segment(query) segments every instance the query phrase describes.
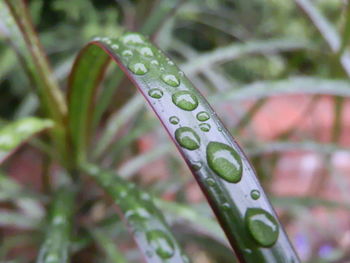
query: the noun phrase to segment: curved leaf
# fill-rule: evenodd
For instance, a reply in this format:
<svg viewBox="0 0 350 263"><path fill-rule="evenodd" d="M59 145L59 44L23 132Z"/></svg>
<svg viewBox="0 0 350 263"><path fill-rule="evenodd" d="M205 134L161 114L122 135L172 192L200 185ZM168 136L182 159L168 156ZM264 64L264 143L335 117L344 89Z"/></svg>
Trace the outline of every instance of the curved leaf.
<svg viewBox="0 0 350 263"><path fill-rule="evenodd" d="M99 80L101 71L109 56L117 62L119 66L144 96L161 121L191 169L196 179L207 198L230 242L241 262L300 262L297 257L272 207L259 183L249 162L240 148L226 129L203 97L193 86L175 64L153 45L142 36L135 33L127 33L117 39L99 38L84 48L77 60L70 78L69 93L69 122L73 145L76 150L76 160L84 161L86 153L85 144L89 137L89 109L93 109L93 98L95 91L91 84ZM249 193L254 190L261 192L259 198L252 198ZM99 64L101 69L96 69Z"/></svg>
<svg viewBox="0 0 350 263"><path fill-rule="evenodd" d="M54 123L52 121L33 117L30 117L19 120L7 125L0 130L0 163L4 161L18 146L26 141L35 134L49 128L53 127Z"/></svg>
<svg viewBox="0 0 350 263"><path fill-rule="evenodd" d="M70 241L70 237L72 222L73 208L75 193L69 186L65 186L58 189L54 197L49 217L49 224L46 233L45 241L40 249L39 254L37 259L37 263L64 263L69 262L68 259Z"/></svg>
<svg viewBox="0 0 350 263"><path fill-rule="evenodd" d="M92 165L85 165L84 170L97 181L100 186L113 198L132 233L135 240L146 258L147 262L154 263L160 262L175 263L188 262L188 259L183 254L179 245L169 229L162 215L154 204L150 195L143 193L133 184L121 178L117 175L111 172L103 171Z"/></svg>

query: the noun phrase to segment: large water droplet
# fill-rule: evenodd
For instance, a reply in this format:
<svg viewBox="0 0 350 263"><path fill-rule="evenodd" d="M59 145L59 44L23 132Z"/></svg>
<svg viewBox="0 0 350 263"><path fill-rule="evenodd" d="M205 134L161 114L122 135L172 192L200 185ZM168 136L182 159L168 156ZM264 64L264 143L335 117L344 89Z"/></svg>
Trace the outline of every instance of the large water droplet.
<svg viewBox="0 0 350 263"><path fill-rule="evenodd" d="M204 122L202 121L206 121L210 119L210 115L206 112L204 111L200 111L202 112L199 112L196 116L198 120Z"/></svg>
<svg viewBox="0 0 350 263"><path fill-rule="evenodd" d="M180 91L173 94L172 99L173 103L180 108L187 111L191 111L197 108L198 104L198 100L195 95L188 91Z"/></svg>
<svg viewBox="0 0 350 263"><path fill-rule="evenodd" d="M249 208L246 213L245 217L245 221L248 229L250 233L256 242L260 245L264 247L269 247L273 245L277 241L279 233L279 227L277 222L275 218L271 214L264 210L259 208Z"/></svg>
<svg viewBox="0 0 350 263"><path fill-rule="evenodd" d="M175 116L171 116L169 119L169 121L170 123L175 125L179 123L179 118Z"/></svg>
<svg viewBox="0 0 350 263"><path fill-rule="evenodd" d="M259 190L255 190L257 189L253 190L250 192L251 199L252 198L254 200L258 200L260 198L260 194Z"/></svg>
<svg viewBox="0 0 350 263"><path fill-rule="evenodd" d="M199 148L200 146L200 139L198 135L197 135L195 131L188 127L180 127L182 128L178 128L175 132L175 137L178 143L183 147L189 150L195 150Z"/></svg>
<svg viewBox="0 0 350 263"><path fill-rule="evenodd" d="M236 151L231 147L225 144L217 142L210 142L207 147L206 152L208 165L215 173L228 182L237 183L241 180L242 174L242 162L240 157Z"/></svg>
<svg viewBox="0 0 350 263"><path fill-rule="evenodd" d="M143 36L137 33L127 33L123 35L121 39L122 39L122 41L125 45L130 44L142 44L144 43L144 39Z"/></svg>
<svg viewBox="0 0 350 263"><path fill-rule="evenodd" d="M173 242L171 240L163 231L159 230L153 230L148 232L147 231L146 236L147 240L154 249L158 256L159 256L163 259L171 258L174 254L175 250Z"/></svg>
<svg viewBox="0 0 350 263"><path fill-rule="evenodd" d="M135 62L131 61L133 62L129 63L128 67L134 74L139 75L143 75L147 73L148 71L148 69L145 64L144 64L140 62Z"/></svg>
<svg viewBox="0 0 350 263"><path fill-rule="evenodd" d="M148 94L153 98L160 99L163 95L163 91L159 89L155 88L150 90L149 90Z"/></svg>
<svg viewBox="0 0 350 263"><path fill-rule="evenodd" d="M167 84L173 87L178 87L180 85L180 81L175 75L171 74L163 74L161 77L162 80Z"/></svg>
<svg viewBox="0 0 350 263"><path fill-rule="evenodd" d="M202 131L207 132L210 130L211 126L209 124L205 123L201 123L200 125L199 123L199 126Z"/></svg>
<svg viewBox="0 0 350 263"><path fill-rule="evenodd" d="M141 55L145 56L146 57L153 57L154 55L153 50L152 52L151 48L147 47L142 47L140 50Z"/></svg>

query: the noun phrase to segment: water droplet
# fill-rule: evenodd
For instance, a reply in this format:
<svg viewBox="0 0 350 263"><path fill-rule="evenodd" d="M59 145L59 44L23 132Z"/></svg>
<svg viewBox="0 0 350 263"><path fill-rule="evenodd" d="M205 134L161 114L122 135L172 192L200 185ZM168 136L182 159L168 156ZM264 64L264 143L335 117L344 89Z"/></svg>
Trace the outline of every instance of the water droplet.
<svg viewBox="0 0 350 263"><path fill-rule="evenodd" d="M128 67L134 74L139 75L143 75L147 73L148 72L148 68L143 63L139 62L132 62L130 63L129 63Z"/></svg>
<svg viewBox="0 0 350 263"><path fill-rule="evenodd" d="M279 233L279 229L278 224L275 218L271 214L264 210L259 208L249 208L246 213L245 217L245 221L248 229L250 233L256 242L260 245L264 247L269 247L273 245L277 241Z"/></svg>
<svg viewBox="0 0 350 263"><path fill-rule="evenodd" d="M100 37L97 37L93 38L93 41L101 41L101 38Z"/></svg>
<svg viewBox="0 0 350 263"><path fill-rule="evenodd" d="M222 128L220 127L218 127L218 131L221 132L222 132Z"/></svg>
<svg viewBox="0 0 350 263"><path fill-rule="evenodd" d="M158 66L159 64L160 63L156 60L152 60L150 63L153 65Z"/></svg>
<svg viewBox="0 0 350 263"><path fill-rule="evenodd" d="M125 50L122 52L122 56L127 57L133 56L133 52L130 50Z"/></svg>
<svg viewBox="0 0 350 263"><path fill-rule="evenodd" d="M155 88L150 90L149 90L148 94L153 98L160 99L163 95L163 91L159 89Z"/></svg>
<svg viewBox="0 0 350 263"><path fill-rule="evenodd" d="M160 230L153 230L148 232L147 231L146 236L147 240L154 249L158 256L159 256L163 259L171 258L174 255L175 251L174 245L170 238L162 231Z"/></svg>
<svg viewBox="0 0 350 263"><path fill-rule="evenodd" d="M210 177L206 178L206 181L209 186L215 186L216 183L214 179Z"/></svg>
<svg viewBox="0 0 350 263"><path fill-rule="evenodd" d="M109 45L113 42L112 41L108 39L109 40L104 41Z"/></svg>
<svg viewBox="0 0 350 263"><path fill-rule="evenodd" d="M142 44L144 43L144 39L143 36L137 33L127 33L123 35L121 39L122 39L122 41L125 45L130 44Z"/></svg>
<svg viewBox="0 0 350 263"><path fill-rule="evenodd" d="M167 84L173 87L178 87L180 85L180 81L179 80L175 75L169 74L163 74L161 77L162 80Z"/></svg>
<svg viewBox="0 0 350 263"><path fill-rule="evenodd" d="M231 147L225 144L217 142L210 142L207 147L206 152L208 165L215 173L228 182L237 183L241 180L242 174L242 162L240 157L236 151Z"/></svg>
<svg viewBox="0 0 350 263"><path fill-rule="evenodd" d="M104 36L101 40L105 42L109 40L109 38L105 37Z"/></svg>
<svg viewBox="0 0 350 263"><path fill-rule="evenodd" d="M206 121L210 119L210 115L206 112L204 111L200 111L202 112L199 112L196 116L198 120L204 122L202 121Z"/></svg>
<svg viewBox="0 0 350 263"><path fill-rule="evenodd" d="M179 123L179 118L175 116L171 116L169 119L169 121L170 123L175 125Z"/></svg>
<svg viewBox="0 0 350 263"><path fill-rule="evenodd" d="M191 166L193 170L197 171L201 169L202 167L202 163L199 161L195 161L191 163Z"/></svg>
<svg viewBox="0 0 350 263"><path fill-rule="evenodd" d="M150 215L149 211L144 208L145 207L135 206L137 207L133 207L125 213L125 217L130 221L134 221L145 220L149 218L150 218L151 215Z"/></svg>
<svg viewBox="0 0 350 263"><path fill-rule="evenodd" d="M175 65L174 62L170 61L168 61L168 65L172 66Z"/></svg>
<svg viewBox="0 0 350 263"><path fill-rule="evenodd" d="M191 111L197 108L198 104L198 100L195 95L188 91L180 91L173 94L172 99L173 103L180 108L187 111Z"/></svg>
<svg viewBox="0 0 350 263"><path fill-rule="evenodd" d="M151 48L147 47L142 47L140 50L141 55L145 56L146 57L153 57L154 55L153 50L152 52Z"/></svg>
<svg viewBox="0 0 350 263"><path fill-rule="evenodd" d="M226 211L230 210L230 208L231 208L229 203L226 202L222 204L222 209Z"/></svg>
<svg viewBox="0 0 350 263"><path fill-rule="evenodd" d="M207 132L210 130L211 126L209 124L205 123L201 123L200 125L199 123L199 126L202 131Z"/></svg>
<svg viewBox="0 0 350 263"><path fill-rule="evenodd" d="M188 127L180 127L182 128L178 128L175 132L175 137L178 143L183 147L189 150L195 150L199 148L200 146L200 140L199 136L195 133L195 131Z"/></svg>
<svg viewBox="0 0 350 263"><path fill-rule="evenodd" d="M110 47L113 47L111 48L115 50L119 49L119 45L115 44L114 44Z"/></svg>
<svg viewBox="0 0 350 263"><path fill-rule="evenodd" d="M184 72L182 71L180 71L178 72L179 76L183 77L184 76Z"/></svg>
<svg viewBox="0 0 350 263"><path fill-rule="evenodd" d="M257 189L253 190L250 192L251 199L252 198L254 200L258 200L260 198L260 194L259 190L255 190Z"/></svg>

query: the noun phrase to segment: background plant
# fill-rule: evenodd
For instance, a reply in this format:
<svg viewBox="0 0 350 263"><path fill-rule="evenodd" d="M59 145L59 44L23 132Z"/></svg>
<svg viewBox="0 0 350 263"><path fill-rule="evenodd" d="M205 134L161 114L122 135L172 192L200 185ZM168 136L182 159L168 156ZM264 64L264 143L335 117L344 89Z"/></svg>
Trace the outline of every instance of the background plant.
<svg viewBox="0 0 350 263"><path fill-rule="evenodd" d="M346 245L346 236L341 233L328 233L320 238L321 242L315 242L322 232L318 230L306 231L309 219L323 207L332 209L333 218L348 209L342 198L335 198L336 202L324 201L324 191L328 185L342 189L341 193L346 197L345 176L333 166L337 156L346 154L346 98L348 94L347 66L348 18L346 5L339 1L220 1L187 1L175 10L172 2L126 1L76 1L69 3L61 1L29 1L29 7L59 83L63 88L76 52L95 35L119 36L124 27L152 35L155 42L177 62L196 86L211 99L220 116L248 151L266 190L271 189L273 199L281 209L283 222L287 225L303 259L313 262L346 262L348 255L341 247ZM194 261L232 262L232 256L222 235L217 229L206 204L202 201L188 205L189 199L195 192L188 173L151 114L143 113L143 102L136 96L126 104L125 98L132 90L128 82L111 67L99 95L98 106L92 120L103 139L96 144L94 158L101 160L104 167L116 169L123 176L138 183L144 190L172 200L172 205L159 200L159 206L174 220L172 225L181 233L178 238L186 240L185 246ZM4 259L13 259L13 247L21 248L26 258L33 258L33 251L40 246L45 235L40 233L38 222L45 217L46 206L52 198L51 191L65 176L57 167L57 159L67 167L74 167L71 159L61 160L67 150L49 146L51 139L44 132L39 138L31 140L30 145L6 161L3 172L9 174L15 174L13 166L22 166L19 159L24 154L36 155L35 160L42 160L42 171L30 170L31 189L22 188L7 177L2 177L5 198L2 214L5 237L2 252ZM33 71L38 65L35 59L44 55L28 50L28 45L5 33L3 39L12 40L16 49L10 49L8 44L1 46L1 78L3 123L35 114L52 118L65 125L64 109L58 114L39 107L38 98L34 90L49 85L54 91L56 84L44 79L50 74ZM138 261L138 254L120 227L111 205L106 205L98 189L88 180L81 182L83 189L96 189L82 194L78 208L77 240L73 252L73 260L82 261L92 250L97 261L104 257L116 260L115 250L108 249L115 239L129 262ZM332 132L327 135L303 128L298 118L284 130L273 128L272 143L264 143L265 138L254 135L254 118L270 105L272 95L306 93L314 96L301 114L319 108L325 98L332 101L329 95L335 95L334 118L331 126L315 127ZM286 157L285 151L316 151L325 161L321 176L315 176L311 189L302 197L274 197L275 188L271 178ZM141 168L156 160L163 169L149 173ZM158 146L145 153L153 138L157 138ZM21 67L13 50L19 52L24 61ZM153 173L169 177L165 181L156 176L148 180ZM64 134L58 129L58 133L53 135L64 140ZM248 106L244 100L259 99ZM212 251L204 245L215 242ZM27 231L11 230L14 225ZM340 226L341 232L346 233L346 226ZM41 188L38 178L40 172L42 176ZM209 213L206 220L197 220ZM1 19L3 25L9 21ZM119 89L114 89L119 82Z"/></svg>

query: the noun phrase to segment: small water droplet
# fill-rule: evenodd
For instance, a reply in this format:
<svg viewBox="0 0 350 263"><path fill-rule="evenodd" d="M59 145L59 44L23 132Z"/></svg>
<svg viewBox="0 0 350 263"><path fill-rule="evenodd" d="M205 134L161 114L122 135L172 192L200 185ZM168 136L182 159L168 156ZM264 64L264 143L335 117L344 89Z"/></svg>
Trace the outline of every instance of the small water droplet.
<svg viewBox="0 0 350 263"><path fill-rule="evenodd" d="M109 39L110 38L104 37L101 39L103 42L107 42Z"/></svg>
<svg viewBox="0 0 350 263"><path fill-rule="evenodd" d="M175 116L171 116L169 119L169 121L170 123L175 125L179 123L179 118Z"/></svg>
<svg viewBox="0 0 350 263"><path fill-rule="evenodd" d="M153 230L146 233L146 237L148 242L153 248L157 254L157 255L163 259L167 259L172 257L173 256L175 252L175 248L173 243L169 237L163 231L159 230Z"/></svg>
<svg viewBox="0 0 350 263"><path fill-rule="evenodd" d="M109 45L113 42L109 39L105 41L108 45Z"/></svg>
<svg viewBox="0 0 350 263"><path fill-rule="evenodd" d="M198 104L198 100L195 95L188 91L179 91L175 93L174 93L172 97L172 100L175 105L182 109L187 111L191 111L197 108Z"/></svg>
<svg viewBox="0 0 350 263"><path fill-rule="evenodd" d="M196 171L199 171L202 167L202 163L199 161L193 161L191 164L192 169Z"/></svg>
<svg viewBox="0 0 350 263"><path fill-rule="evenodd" d="M216 142L210 142L207 147L206 152L208 165L215 173L228 182L237 183L241 180L242 174L242 160L238 154L233 148L228 145L222 143Z"/></svg>
<svg viewBox="0 0 350 263"><path fill-rule="evenodd" d="M140 50L141 55L145 56L146 57L153 57L154 55L153 50L152 52L151 48L147 47L142 47Z"/></svg>
<svg viewBox="0 0 350 263"><path fill-rule="evenodd" d="M160 63L156 60L152 60L150 63L153 65L158 66L159 64Z"/></svg>
<svg viewBox="0 0 350 263"><path fill-rule="evenodd" d="M136 62L132 61L133 62L129 63L128 67L134 74L139 75L143 75L147 73L148 72L148 68L144 64L140 62Z"/></svg>
<svg viewBox="0 0 350 263"><path fill-rule="evenodd" d="M205 179L207 180L206 181L209 186L215 186L216 184L215 180L213 178L209 177Z"/></svg>
<svg viewBox="0 0 350 263"><path fill-rule="evenodd" d="M177 142L183 147L189 150L195 150L199 148L200 146L200 139L199 137L194 130L188 127L180 127L182 128L178 128L175 132L175 137Z"/></svg>
<svg viewBox="0 0 350 263"><path fill-rule="evenodd" d="M221 132L222 132L222 128L220 127L218 127L218 131Z"/></svg>
<svg viewBox="0 0 350 263"><path fill-rule="evenodd" d="M168 61L168 65L172 66L175 65L174 62L170 61Z"/></svg>
<svg viewBox="0 0 350 263"><path fill-rule="evenodd" d="M122 41L125 45L130 44L143 44L145 42L143 36L137 33L127 33L123 35L121 39Z"/></svg>
<svg viewBox="0 0 350 263"><path fill-rule="evenodd" d="M257 189L253 190L250 192L251 199L252 198L254 200L258 200L260 198L260 194L259 190L255 190Z"/></svg>
<svg viewBox="0 0 350 263"><path fill-rule="evenodd" d="M160 99L163 95L163 91L159 89L155 88L150 90L149 90L148 94L153 98Z"/></svg>
<svg viewBox="0 0 350 263"><path fill-rule="evenodd" d="M250 233L256 242L260 245L264 247L269 247L273 245L277 241L279 234L279 227L277 221L271 214L264 210L259 208L249 208L245 215L245 221L248 229Z"/></svg>
<svg viewBox="0 0 350 263"><path fill-rule="evenodd" d="M210 115L206 112L204 111L200 111L202 112L199 112L196 116L198 120L203 122L208 120L210 119Z"/></svg>
<svg viewBox="0 0 350 263"><path fill-rule="evenodd" d="M113 47L111 48L115 50L119 49L119 45L115 44L114 44L110 47Z"/></svg>
<svg viewBox="0 0 350 263"><path fill-rule="evenodd" d="M173 87L178 87L180 85L180 81L179 80L175 75L171 74L163 74L161 77L162 80L167 84Z"/></svg>
<svg viewBox="0 0 350 263"><path fill-rule="evenodd" d="M127 57L133 56L133 52L130 50L125 50L122 52L122 56Z"/></svg>
<svg viewBox="0 0 350 263"><path fill-rule="evenodd" d="M226 211L230 210L230 204L226 202L222 204L222 209Z"/></svg>
<svg viewBox="0 0 350 263"><path fill-rule="evenodd" d="M184 72L182 71L180 71L178 72L179 76L183 77L184 76Z"/></svg>
<svg viewBox="0 0 350 263"><path fill-rule="evenodd" d="M93 41L101 41L101 38L100 37L97 37L93 38Z"/></svg>
<svg viewBox="0 0 350 263"><path fill-rule="evenodd" d="M210 130L211 126L209 124L205 123L201 123L200 125L199 123L199 126L202 131L207 132Z"/></svg>

